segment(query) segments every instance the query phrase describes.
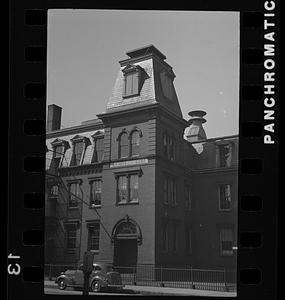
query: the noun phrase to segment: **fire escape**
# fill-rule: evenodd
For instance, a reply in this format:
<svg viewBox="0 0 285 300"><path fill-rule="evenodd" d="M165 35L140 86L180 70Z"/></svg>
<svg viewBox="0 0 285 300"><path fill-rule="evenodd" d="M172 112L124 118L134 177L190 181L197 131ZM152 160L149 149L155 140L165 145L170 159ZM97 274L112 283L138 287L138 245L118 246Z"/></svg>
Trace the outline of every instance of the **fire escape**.
<svg viewBox="0 0 285 300"><path fill-rule="evenodd" d="M70 250L67 246L67 229L72 227L76 229L75 231L80 228L80 224L82 219L82 202L78 200L78 206L74 209L69 209L69 203L70 193L66 184L60 175L60 168L51 161L50 166L46 171L46 184L45 188L46 194L45 217L45 263L54 263L76 264L80 257L80 245L77 243L75 247ZM46 158L47 160L53 160L54 156L52 159Z"/></svg>

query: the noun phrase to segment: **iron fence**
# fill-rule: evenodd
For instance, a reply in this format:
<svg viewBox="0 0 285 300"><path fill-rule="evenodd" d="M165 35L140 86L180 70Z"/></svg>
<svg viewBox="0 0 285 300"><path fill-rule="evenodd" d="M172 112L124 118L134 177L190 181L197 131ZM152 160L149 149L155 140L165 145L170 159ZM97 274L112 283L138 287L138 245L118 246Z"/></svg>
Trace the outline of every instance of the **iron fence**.
<svg viewBox="0 0 285 300"><path fill-rule="evenodd" d="M225 291L236 291L236 275L234 270L212 270L188 268L172 268L160 267L153 265L137 265L132 267L120 266L116 266L114 269L119 272L122 278L123 284L128 285L153 286L161 287L184 288L188 288L204 290ZM78 266L72 265L45 265L45 276L50 279L54 280L61 272L67 269L74 269Z"/></svg>
<svg viewBox="0 0 285 300"><path fill-rule="evenodd" d="M234 277L234 271L224 270L217 270L197 269L189 268L185 269L181 268L171 268L159 267L151 265L139 265L132 267L125 267L117 266L116 269L121 275L124 284L137 285L182 288L186 288L221 291L236 291L236 283Z"/></svg>

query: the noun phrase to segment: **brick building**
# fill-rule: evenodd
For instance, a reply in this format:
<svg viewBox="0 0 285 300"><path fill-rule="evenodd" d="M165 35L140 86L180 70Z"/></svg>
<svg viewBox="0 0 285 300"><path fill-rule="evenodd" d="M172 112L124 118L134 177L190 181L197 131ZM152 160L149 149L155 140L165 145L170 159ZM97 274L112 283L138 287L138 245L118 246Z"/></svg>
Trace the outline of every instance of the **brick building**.
<svg viewBox="0 0 285 300"><path fill-rule="evenodd" d="M149 264L169 266L190 266L204 268L236 268L235 247L237 242L237 216L238 136L207 139L203 126L205 111L190 111L190 120L183 119L173 82L175 77L172 67L165 62L166 58L155 46L151 45L127 52L128 58L119 62L120 68L113 91L107 104L105 113L98 114L96 119L83 122L77 126L61 129L61 107L54 105L49 106L47 125L46 182L46 238L45 249L46 263L72 264L82 261L84 252L90 250L94 251L98 260L105 260L121 266L140 264Z"/></svg>

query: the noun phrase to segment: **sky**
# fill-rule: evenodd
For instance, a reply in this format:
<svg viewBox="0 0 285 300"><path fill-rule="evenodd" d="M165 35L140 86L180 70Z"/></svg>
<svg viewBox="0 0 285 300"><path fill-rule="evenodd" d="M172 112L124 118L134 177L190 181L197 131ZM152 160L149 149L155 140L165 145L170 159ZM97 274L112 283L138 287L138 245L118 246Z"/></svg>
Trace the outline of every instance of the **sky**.
<svg viewBox="0 0 285 300"><path fill-rule="evenodd" d="M125 52L151 44L156 47L167 57L166 62L171 65L176 76L174 84L184 119L189 120L188 112L194 110L204 110L208 113L204 118L208 121L203 125L208 138L229 135L238 134L239 106L239 12L175 11L139 11L103 10L50 9L48 13L47 66L47 105L56 104L62 107L62 128L78 125L83 121L97 118L96 114L104 112L115 83L116 77L120 68L119 61L127 58Z"/></svg>

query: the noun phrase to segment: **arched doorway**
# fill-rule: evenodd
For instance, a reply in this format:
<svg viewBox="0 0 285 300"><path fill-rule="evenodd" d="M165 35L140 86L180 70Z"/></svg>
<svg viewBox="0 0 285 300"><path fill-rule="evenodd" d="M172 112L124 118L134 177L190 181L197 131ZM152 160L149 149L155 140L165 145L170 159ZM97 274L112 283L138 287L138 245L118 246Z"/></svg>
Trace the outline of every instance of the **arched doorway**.
<svg viewBox="0 0 285 300"><path fill-rule="evenodd" d="M142 239L141 235L141 231L137 223L133 220L128 217L124 219L119 221L114 227L112 235L113 240L114 244L114 253L113 262L114 266L121 267L126 271L130 271L132 267L136 266L137 262L138 250L138 245L141 244Z"/></svg>

